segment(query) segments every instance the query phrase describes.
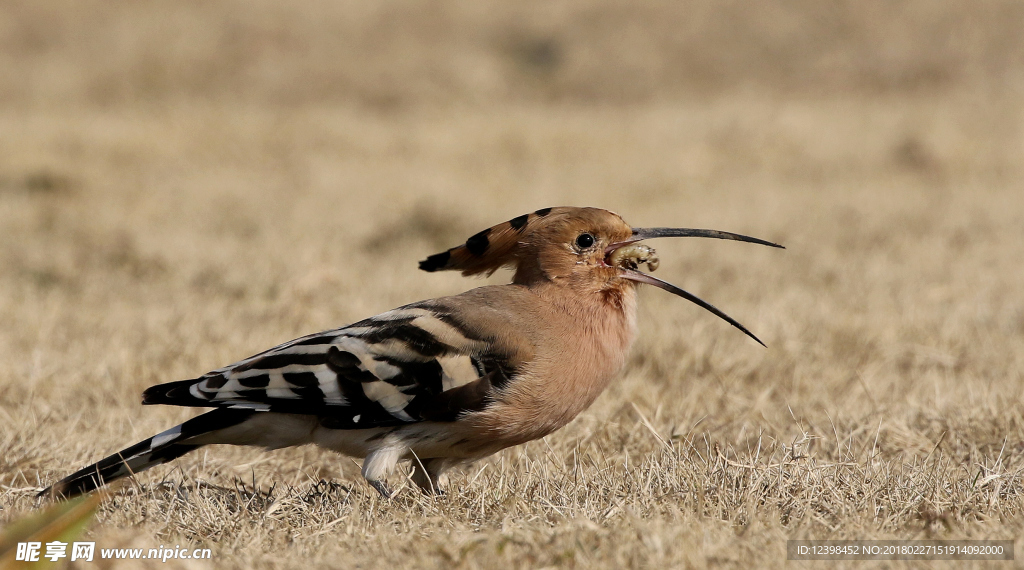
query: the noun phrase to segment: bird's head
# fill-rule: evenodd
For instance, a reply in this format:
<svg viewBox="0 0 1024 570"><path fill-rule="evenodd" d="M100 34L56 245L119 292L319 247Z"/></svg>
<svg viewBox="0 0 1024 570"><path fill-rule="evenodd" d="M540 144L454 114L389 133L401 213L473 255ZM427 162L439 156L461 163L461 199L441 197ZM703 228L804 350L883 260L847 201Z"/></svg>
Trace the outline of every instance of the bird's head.
<svg viewBox="0 0 1024 570"><path fill-rule="evenodd" d="M638 242L656 237L704 237L751 242L778 248L783 246L755 238L721 231L680 228L633 228L614 212L596 208L560 207L541 209L512 219L477 233L461 245L431 256L419 263L424 271L457 270L465 275L490 274L502 267L511 267L515 272L513 282L528 285L548 282L565 285L582 294L594 293L605 294L639 283L649 284L689 300L717 315L762 344L750 331L715 307L682 289L638 270L644 265L652 272L658 268L659 260L654 249Z"/></svg>

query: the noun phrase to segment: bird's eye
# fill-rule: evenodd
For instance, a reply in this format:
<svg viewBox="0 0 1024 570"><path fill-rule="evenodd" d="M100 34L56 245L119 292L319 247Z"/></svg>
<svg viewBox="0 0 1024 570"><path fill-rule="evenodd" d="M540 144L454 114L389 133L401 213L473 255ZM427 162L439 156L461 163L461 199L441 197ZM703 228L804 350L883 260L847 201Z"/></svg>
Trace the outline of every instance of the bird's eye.
<svg viewBox="0 0 1024 570"><path fill-rule="evenodd" d="M575 242L578 248L583 249L589 248L594 245L595 241L594 236L588 233L583 233L577 237Z"/></svg>

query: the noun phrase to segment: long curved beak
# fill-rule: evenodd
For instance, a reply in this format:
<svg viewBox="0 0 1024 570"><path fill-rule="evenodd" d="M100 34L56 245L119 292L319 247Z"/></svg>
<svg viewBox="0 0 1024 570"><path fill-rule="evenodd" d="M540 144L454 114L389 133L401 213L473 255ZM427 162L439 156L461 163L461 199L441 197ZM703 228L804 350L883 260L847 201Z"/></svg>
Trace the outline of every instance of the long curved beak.
<svg viewBox="0 0 1024 570"><path fill-rule="evenodd" d="M663 237L696 237L722 239L748 242L777 248L786 249L782 245L752 237L734 233L715 230L682 228L634 228L632 237L624 241L613 244L608 248L615 248L642 240Z"/></svg>
<svg viewBox="0 0 1024 570"><path fill-rule="evenodd" d="M700 237L733 240L759 244L784 249L781 245L744 235L714 230L681 228L636 228L629 239L609 245L606 249L606 256L610 256L615 251L630 244L647 239L661 237ZM621 277L630 280L641 283L649 284L683 298L694 303L729 323L760 344L766 346L762 341L745 327L713 305L686 291L670 283L628 267L617 267L621 272Z"/></svg>

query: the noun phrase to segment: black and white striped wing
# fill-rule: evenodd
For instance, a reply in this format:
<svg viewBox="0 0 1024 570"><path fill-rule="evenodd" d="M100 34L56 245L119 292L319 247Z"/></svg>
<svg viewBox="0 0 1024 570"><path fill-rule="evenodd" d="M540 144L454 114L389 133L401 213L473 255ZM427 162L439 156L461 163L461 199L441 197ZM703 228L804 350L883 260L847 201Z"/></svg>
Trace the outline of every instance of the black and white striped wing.
<svg viewBox="0 0 1024 570"><path fill-rule="evenodd" d="M489 352L490 343L467 332L464 326L442 310L422 305L411 305L341 328L299 338L193 380L166 383L146 389L142 403L231 408L318 415L325 426L342 429L381 427L426 420L453 421L462 412L479 409L487 404L489 391L505 384L514 373L504 357Z"/></svg>

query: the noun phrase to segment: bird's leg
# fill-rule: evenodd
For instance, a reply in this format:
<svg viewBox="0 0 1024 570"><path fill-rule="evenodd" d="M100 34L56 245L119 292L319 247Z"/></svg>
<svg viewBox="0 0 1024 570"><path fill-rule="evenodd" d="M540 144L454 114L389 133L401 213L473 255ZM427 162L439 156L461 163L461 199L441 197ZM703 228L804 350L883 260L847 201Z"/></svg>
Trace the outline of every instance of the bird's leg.
<svg viewBox="0 0 1024 570"><path fill-rule="evenodd" d="M369 484L373 487L386 499L390 499L393 495L385 482L387 475L391 473L398 461L407 451L407 447L393 441L391 445L381 446L367 455L362 466L362 474Z"/></svg>
<svg viewBox="0 0 1024 570"><path fill-rule="evenodd" d="M444 495L445 493L442 487L447 481L447 477L443 472L448 466L446 459L442 458L437 458L421 460L415 457L412 461L413 472L411 476L413 483L417 485L424 494L431 495Z"/></svg>
<svg viewBox="0 0 1024 570"><path fill-rule="evenodd" d="M374 489L378 491L385 500L389 500L392 498L393 494L385 482L381 480L368 480L368 482Z"/></svg>

